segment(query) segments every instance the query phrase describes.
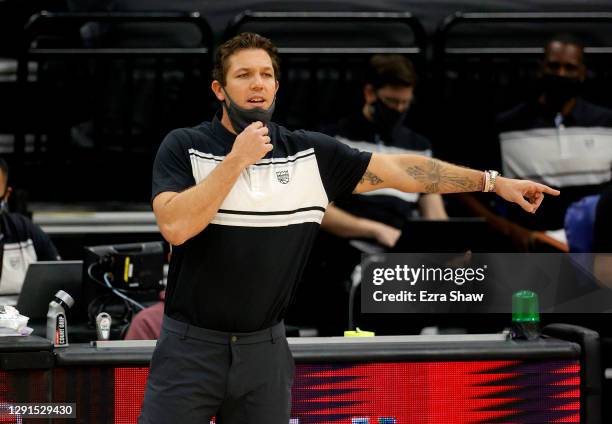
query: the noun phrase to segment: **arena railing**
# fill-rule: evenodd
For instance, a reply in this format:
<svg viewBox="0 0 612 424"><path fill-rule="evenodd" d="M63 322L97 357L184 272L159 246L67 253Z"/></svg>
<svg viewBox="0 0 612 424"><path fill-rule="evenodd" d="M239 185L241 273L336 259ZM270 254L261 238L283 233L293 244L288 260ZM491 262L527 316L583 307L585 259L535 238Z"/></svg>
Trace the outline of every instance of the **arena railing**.
<svg viewBox="0 0 612 424"><path fill-rule="evenodd" d="M228 39L240 32L250 30L271 38L277 46L281 59L281 88L277 102L276 120L292 128L316 129L336 121L349 111L362 105L362 84L368 58L374 54L401 54L412 58L419 73L425 73L427 42L427 37L423 26L415 16L407 12L295 12L252 11L247 10L237 15L229 22L223 37Z"/></svg>
<svg viewBox="0 0 612 424"><path fill-rule="evenodd" d="M113 169L117 173L125 172L124 179L136 184L148 185L151 158L166 133L172 128L197 124L212 105L212 99L208 98L209 73L212 66L213 36L209 23L198 12L186 13L113 12L107 13L58 13L42 12L33 16L25 26L17 77L21 100L18 129L15 135L15 164L23 164L25 159L47 162L53 157L63 159L72 155L81 127L92 134L72 163L82 162L90 154L93 160L101 159L100 153L112 151L123 153L142 153L147 160L135 160ZM110 185L100 181L89 188L101 193ZM123 156L115 154L113 158L116 166ZM27 178L28 174L22 166L20 177ZM33 189L39 187L36 182L30 181ZM142 200L146 201L147 194L143 191Z"/></svg>
<svg viewBox="0 0 612 424"><path fill-rule="evenodd" d="M472 166L494 166L485 160L495 154L491 149L496 140L491 137L496 114L508 109L525 100L533 91L546 41L555 34L573 34L585 45L585 60L590 71L585 85L584 96L594 102L607 106L612 106L604 88L611 88L609 81L612 74L607 64L612 54L612 32L607 24L612 23L612 13L608 12L475 12L471 13L457 12L442 20L435 34L432 70L437 92L432 94L439 106L436 121L437 133L434 138L440 140L465 139L465 142L448 142L438 145L437 151L445 158L456 160Z"/></svg>

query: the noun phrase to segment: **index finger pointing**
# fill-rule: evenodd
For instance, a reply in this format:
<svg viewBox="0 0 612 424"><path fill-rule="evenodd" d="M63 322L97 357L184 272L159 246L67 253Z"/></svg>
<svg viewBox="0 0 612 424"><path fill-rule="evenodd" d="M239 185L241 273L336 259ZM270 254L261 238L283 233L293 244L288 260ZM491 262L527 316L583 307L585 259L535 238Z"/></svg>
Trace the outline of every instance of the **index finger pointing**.
<svg viewBox="0 0 612 424"><path fill-rule="evenodd" d="M550 195L556 196L560 195L560 191L547 186L542 184L539 184L538 187L540 190L540 191Z"/></svg>

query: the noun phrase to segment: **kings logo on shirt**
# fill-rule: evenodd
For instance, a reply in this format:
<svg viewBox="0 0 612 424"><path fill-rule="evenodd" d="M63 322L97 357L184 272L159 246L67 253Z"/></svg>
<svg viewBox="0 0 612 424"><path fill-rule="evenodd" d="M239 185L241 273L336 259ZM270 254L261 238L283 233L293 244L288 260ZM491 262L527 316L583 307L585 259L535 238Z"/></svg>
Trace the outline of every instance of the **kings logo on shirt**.
<svg viewBox="0 0 612 424"><path fill-rule="evenodd" d="M289 171L287 170L282 170L280 171L276 171L276 175L278 180L281 184L288 184L290 180Z"/></svg>

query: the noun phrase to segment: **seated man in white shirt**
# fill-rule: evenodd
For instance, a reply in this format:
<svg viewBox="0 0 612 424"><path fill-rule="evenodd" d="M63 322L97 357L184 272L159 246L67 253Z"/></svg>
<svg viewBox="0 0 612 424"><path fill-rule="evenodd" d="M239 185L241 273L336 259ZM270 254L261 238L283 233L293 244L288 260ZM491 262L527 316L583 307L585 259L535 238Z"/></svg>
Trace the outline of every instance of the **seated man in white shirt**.
<svg viewBox="0 0 612 424"><path fill-rule="evenodd" d="M8 166L5 160L0 157L0 255L2 255L0 281L0 304L15 305L22 286L27 269L30 263L40 261L59 260L60 258L56 249L49 237L38 226L34 224L25 216L8 212L8 202L12 189L8 184L8 177L9 173Z"/></svg>
<svg viewBox="0 0 612 424"><path fill-rule="evenodd" d="M557 230L563 227L566 210L570 204L586 196L600 193L610 184L612 159L612 111L593 104L580 97L582 86L587 74L584 58L583 47L580 42L568 35L560 35L552 38L546 45L540 73L538 89L533 98L496 117L503 166L502 173L506 177L532 179L562 190L562 194L553 199L540 209L537 215L523 214L511 205L507 206L509 219L533 230Z"/></svg>

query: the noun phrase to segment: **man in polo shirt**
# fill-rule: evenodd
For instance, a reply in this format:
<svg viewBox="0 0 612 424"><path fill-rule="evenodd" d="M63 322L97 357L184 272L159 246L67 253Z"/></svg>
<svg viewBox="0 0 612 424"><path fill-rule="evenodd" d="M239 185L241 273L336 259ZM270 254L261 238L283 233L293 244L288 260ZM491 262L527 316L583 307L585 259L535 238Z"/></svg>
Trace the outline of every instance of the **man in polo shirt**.
<svg viewBox="0 0 612 424"><path fill-rule="evenodd" d="M504 175L515 178L528 178L562 189L563 194L544 205L537 215L523 214L518 208L508 207L508 214L510 219L534 230L557 230L562 228L566 211L569 205L585 196L600 193L611 182L612 150L612 111L593 104L580 97L581 87L586 76L583 47L577 40L569 36L561 35L552 38L546 45L540 73L538 94L531 99L498 116L497 122Z"/></svg>
<svg viewBox="0 0 612 424"><path fill-rule="evenodd" d="M139 423L206 423L214 414L220 423L250 423L287 424L289 417L294 365L281 324L328 203L342 196L390 187L409 192L453 192L491 190L509 201L518 202L527 212L536 212L546 192L557 196L558 192L540 184L498 177L494 171L483 172L455 166L423 156L373 154L356 151L323 134L304 131L293 132L270 122L278 85L278 56L272 42L256 34L243 33L224 43L217 51L212 90L222 105L222 114L196 127L171 131L160 147L153 168L152 206L162 235L173 245L162 330L152 360Z"/></svg>
<svg viewBox="0 0 612 424"><path fill-rule="evenodd" d="M392 54L378 54L371 57L363 89L364 104L359 112L345 118L332 127L327 128L325 132L335 137L343 143L360 150L376 153L403 154L419 154L432 157L431 143L424 137L404 125L406 115L413 100L417 77L412 62L404 56ZM369 192L344 199L329 207L322 223L322 228L337 235L360 238L373 238L380 244L390 248L395 244L406 221L416 216L421 216L427 219L448 219L441 196L437 193L422 194L408 193L393 189L386 189Z"/></svg>
<svg viewBox="0 0 612 424"><path fill-rule="evenodd" d="M13 188L9 185L9 168L7 162L0 157L0 300L0 305L16 305L29 264L38 261L53 261L61 259L55 246L46 233L29 219L21 214L9 212L8 205Z"/></svg>

